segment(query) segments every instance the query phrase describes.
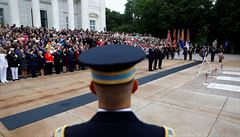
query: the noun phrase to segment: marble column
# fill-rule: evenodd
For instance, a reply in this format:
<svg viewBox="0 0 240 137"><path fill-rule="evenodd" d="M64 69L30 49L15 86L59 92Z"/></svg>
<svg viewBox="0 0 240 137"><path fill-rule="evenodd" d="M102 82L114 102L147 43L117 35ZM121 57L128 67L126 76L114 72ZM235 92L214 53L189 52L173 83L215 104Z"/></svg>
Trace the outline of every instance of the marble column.
<svg viewBox="0 0 240 137"><path fill-rule="evenodd" d="M74 19L74 4L73 0L68 0L68 19L69 29L73 30L75 27L74 22L75 24Z"/></svg>
<svg viewBox="0 0 240 137"><path fill-rule="evenodd" d="M32 0L32 6L33 20L33 26L38 28L41 27L41 23L40 12L40 7L39 0Z"/></svg>
<svg viewBox="0 0 240 137"><path fill-rule="evenodd" d="M87 30L85 29L89 29L89 23L90 25L89 21L89 17L88 4L88 0L81 0L81 17L82 25L82 29Z"/></svg>
<svg viewBox="0 0 240 137"><path fill-rule="evenodd" d="M9 0L9 7L10 11L9 9L10 13L10 25L13 25L14 24L18 27L20 27L20 20L19 11L18 4L18 0Z"/></svg>
<svg viewBox="0 0 240 137"><path fill-rule="evenodd" d="M52 5L52 8L53 12L52 10L53 14L53 26L56 30L60 30L60 25L59 10L59 0L53 0L51 1Z"/></svg>
<svg viewBox="0 0 240 137"><path fill-rule="evenodd" d="M100 24L101 28L100 26L100 31L105 31L106 29L106 12L105 7L106 9L105 4L105 0L100 0L101 4L101 9L100 18L100 22L101 26Z"/></svg>

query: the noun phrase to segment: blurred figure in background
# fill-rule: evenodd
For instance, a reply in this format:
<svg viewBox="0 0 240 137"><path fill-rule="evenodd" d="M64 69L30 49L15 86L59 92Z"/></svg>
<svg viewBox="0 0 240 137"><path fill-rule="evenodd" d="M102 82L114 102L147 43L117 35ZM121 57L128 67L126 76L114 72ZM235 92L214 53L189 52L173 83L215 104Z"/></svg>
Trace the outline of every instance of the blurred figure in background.
<svg viewBox="0 0 240 137"><path fill-rule="evenodd" d="M224 55L223 54L224 50L223 45L219 45L221 46L218 48L219 62L222 62L223 58L224 60Z"/></svg>
<svg viewBox="0 0 240 137"><path fill-rule="evenodd" d="M214 60L216 52L216 48L213 46L211 46L209 50L209 51L211 55L211 62L214 62Z"/></svg>
<svg viewBox="0 0 240 137"><path fill-rule="evenodd" d="M36 76L38 75L36 75L38 63L37 62L38 56L36 52L38 52L33 49L31 49L29 53L30 53L29 56L29 62L30 70L32 78L38 77Z"/></svg>
<svg viewBox="0 0 240 137"><path fill-rule="evenodd" d="M45 54L46 65L45 66L46 75L48 75L52 74L52 69L54 61L53 55L50 53L50 48L48 48Z"/></svg>
<svg viewBox="0 0 240 137"><path fill-rule="evenodd" d="M40 51L38 53L38 65L40 72L41 76L44 76L44 68L46 63L45 59L43 55L43 53L44 52Z"/></svg>
<svg viewBox="0 0 240 137"><path fill-rule="evenodd" d="M13 81L18 80L19 80L18 75L18 68L20 65L19 58L17 54L15 54L14 49L15 48L11 48L10 51L9 50L7 57L6 55L8 62L9 66L11 70L12 75L12 79Z"/></svg>
<svg viewBox="0 0 240 137"><path fill-rule="evenodd" d="M2 79L0 79L2 83L4 83L8 82L6 78L7 78L7 72L8 62L6 58L7 54L6 55L7 51L1 48L0 51L0 78Z"/></svg>
<svg viewBox="0 0 240 137"><path fill-rule="evenodd" d="M21 75L23 79L24 77L24 80L27 76L27 71L28 65L27 58L26 54L22 48L20 51L19 60L20 58L20 63Z"/></svg>

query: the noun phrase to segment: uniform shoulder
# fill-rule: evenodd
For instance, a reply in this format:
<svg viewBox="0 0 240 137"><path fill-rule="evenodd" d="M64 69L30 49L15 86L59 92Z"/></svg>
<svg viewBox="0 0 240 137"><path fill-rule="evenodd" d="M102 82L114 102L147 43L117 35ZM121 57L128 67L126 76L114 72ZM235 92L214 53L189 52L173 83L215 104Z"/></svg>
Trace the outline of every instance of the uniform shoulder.
<svg viewBox="0 0 240 137"><path fill-rule="evenodd" d="M82 126L86 124L83 123L81 124L74 125L70 126L66 126L60 127L55 130L54 135L53 137L66 137L70 136L73 137L78 136L79 130L81 131L81 129L85 126Z"/></svg>
<svg viewBox="0 0 240 137"><path fill-rule="evenodd" d="M64 137L65 132L65 128L66 130L67 126L62 126L64 127L60 127L55 130L53 137Z"/></svg>
<svg viewBox="0 0 240 137"><path fill-rule="evenodd" d="M164 126L163 126L165 133L165 137L175 137L176 135L175 136L175 131L171 128Z"/></svg>
<svg viewBox="0 0 240 137"><path fill-rule="evenodd" d="M159 126L150 124L142 123L145 125L145 129L146 129L152 133L152 135L156 135L156 134L160 135L164 137L175 137L175 131L171 128L164 126Z"/></svg>
<svg viewBox="0 0 240 137"><path fill-rule="evenodd" d="M80 123L82 124L78 124L70 126L65 129L65 137L79 137L81 134L81 136L85 136L85 133L88 132L91 127L89 124L85 123Z"/></svg>

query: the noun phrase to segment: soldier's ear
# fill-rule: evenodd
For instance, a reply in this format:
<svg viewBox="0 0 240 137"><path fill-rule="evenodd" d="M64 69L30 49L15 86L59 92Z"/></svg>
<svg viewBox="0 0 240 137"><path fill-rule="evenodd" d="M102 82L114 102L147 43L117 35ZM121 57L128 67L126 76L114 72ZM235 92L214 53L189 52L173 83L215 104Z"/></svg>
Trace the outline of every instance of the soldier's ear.
<svg viewBox="0 0 240 137"><path fill-rule="evenodd" d="M136 80L133 81L133 86L132 93L135 93L137 91L138 87L138 81Z"/></svg>
<svg viewBox="0 0 240 137"><path fill-rule="evenodd" d="M93 82L92 80L89 86L90 89L93 94L96 95L96 92L95 87Z"/></svg>

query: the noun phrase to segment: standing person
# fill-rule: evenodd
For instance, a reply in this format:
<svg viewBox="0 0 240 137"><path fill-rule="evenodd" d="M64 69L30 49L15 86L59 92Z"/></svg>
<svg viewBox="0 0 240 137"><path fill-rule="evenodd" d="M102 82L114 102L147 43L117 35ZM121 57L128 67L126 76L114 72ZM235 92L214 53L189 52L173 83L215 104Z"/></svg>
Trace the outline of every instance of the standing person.
<svg viewBox="0 0 240 137"><path fill-rule="evenodd" d="M18 55L16 55L13 48L11 49L10 50L7 56L8 63L11 70L12 75L12 79L13 81L18 80L19 80L18 75L18 68L20 65L19 59Z"/></svg>
<svg viewBox="0 0 240 137"><path fill-rule="evenodd" d="M84 52L86 51L83 47L82 45L79 49L79 56ZM81 70L85 70L86 68L87 67L83 64L79 62L79 66Z"/></svg>
<svg viewBox="0 0 240 137"><path fill-rule="evenodd" d="M203 46L201 50L200 49L200 53L199 53L202 58L202 61L204 61L205 57L209 56L208 55L208 51L206 46Z"/></svg>
<svg viewBox="0 0 240 137"><path fill-rule="evenodd" d="M214 62L214 60L216 52L216 48L213 46L212 45L210 49L209 49L211 56L211 62Z"/></svg>
<svg viewBox="0 0 240 137"><path fill-rule="evenodd" d="M186 46L184 46L183 52L184 56L184 60L187 60L187 54L188 50Z"/></svg>
<svg viewBox="0 0 240 137"><path fill-rule="evenodd" d="M62 53L63 51L62 58L62 63L63 69L63 73L66 73L68 64L68 60L67 62L68 58L67 55L68 49L67 48L63 48Z"/></svg>
<svg viewBox="0 0 240 137"><path fill-rule="evenodd" d="M68 65L68 69L70 72L74 72L75 65L74 64L74 49L73 48L69 48L68 52L67 53L68 59L68 63L69 67Z"/></svg>
<svg viewBox="0 0 240 137"><path fill-rule="evenodd" d="M194 59L195 62L197 59L197 57L198 47L196 43L193 49Z"/></svg>
<svg viewBox="0 0 240 137"><path fill-rule="evenodd" d="M182 43L178 42L178 59L181 60L182 60L183 50L181 46L181 44Z"/></svg>
<svg viewBox="0 0 240 137"><path fill-rule="evenodd" d="M159 57L158 57L160 50L159 52L158 46L155 46L154 50L155 54L154 63L154 70L157 70L157 66L158 60Z"/></svg>
<svg viewBox="0 0 240 137"><path fill-rule="evenodd" d="M223 45L219 45L221 46L218 48L219 62L222 62L223 58L224 60L224 55L223 54L224 50Z"/></svg>
<svg viewBox="0 0 240 137"><path fill-rule="evenodd" d="M54 58L54 62L55 72L56 74L60 74L61 70L61 58L62 54L61 56L61 50L60 50L56 48L55 52L53 54Z"/></svg>
<svg viewBox="0 0 240 137"><path fill-rule="evenodd" d="M149 62L148 69L149 71L153 71L153 67L152 69L153 65L153 64L155 57L155 52L152 44L150 48L149 47L148 56L148 64Z"/></svg>
<svg viewBox="0 0 240 137"><path fill-rule="evenodd" d="M4 83L8 82L7 79L7 72L8 62L6 58L7 54L6 55L7 51L3 49L0 49L0 78L2 79L0 79L2 83Z"/></svg>
<svg viewBox="0 0 240 137"><path fill-rule="evenodd" d="M174 59L175 49L172 45L170 48L170 52L172 60Z"/></svg>
<svg viewBox="0 0 240 137"><path fill-rule="evenodd" d="M188 51L189 57L190 62L192 59L193 50L192 46L190 46Z"/></svg>
<svg viewBox="0 0 240 137"><path fill-rule="evenodd" d="M158 64L158 68L161 69L162 69L162 62L164 54L163 53L163 48L161 47L159 47L158 60L159 60Z"/></svg>
<svg viewBox="0 0 240 137"><path fill-rule="evenodd" d="M41 51L39 51L38 56L38 64L41 76L44 76L44 68L46 63L43 52Z"/></svg>
<svg viewBox="0 0 240 137"><path fill-rule="evenodd" d="M48 48L45 54L46 65L45 66L46 75L51 75L52 73L52 69L54 61L53 55L50 53L50 48Z"/></svg>
<svg viewBox="0 0 240 137"><path fill-rule="evenodd" d="M178 60L179 58L179 48L178 45L175 49L175 54L174 57L175 55L175 60Z"/></svg>
<svg viewBox="0 0 240 137"><path fill-rule="evenodd" d="M35 52L38 52L32 49L30 51L29 58L29 62L30 70L32 78L38 77L37 76L36 72L37 74L37 69L38 63L37 65L38 58L38 54Z"/></svg>
<svg viewBox="0 0 240 137"><path fill-rule="evenodd" d="M74 49L74 60L75 68L78 72L79 68L79 64L78 60L80 53L78 48L75 44Z"/></svg>
<svg viewBox="0 0 240 137"><path fill-rule="evenodd" d="M168 136L175 137L175 133L171 128L165 127L161 127L154 125L147 124L139 120L131 109L131 94L136 92L138 87L138 82L134 79L135 69L135 65L139 62L144 59L145 55L143 51L139 49L132 46L114 45L105 46L97 48L93 48L84 53L80 55L80 61L91 68L92 76L92 81L90 85L91 92L96 95L98 99L98 111L92 118L92 119L82 124L75 125L71 126L65 126L61 128L56 129L54 136L67 137L135 137L164 137ZM109 59L109 56L113 58Z"/></svg>
<svg viewBox="0 0 240 137"><path fill-rule="evenodd" d="M169 47L167 46L165 46L164 51L166 58L169 59Z"/></svg>
<svg viewBox="0 0 240 137"><path fill-rule="evenodd" d="M28 63L26 54L22 48L20 51L19 60L20 58L20 63L21 75L23 79L24 77L24 80L27 76L27 73Z"/></svg>

